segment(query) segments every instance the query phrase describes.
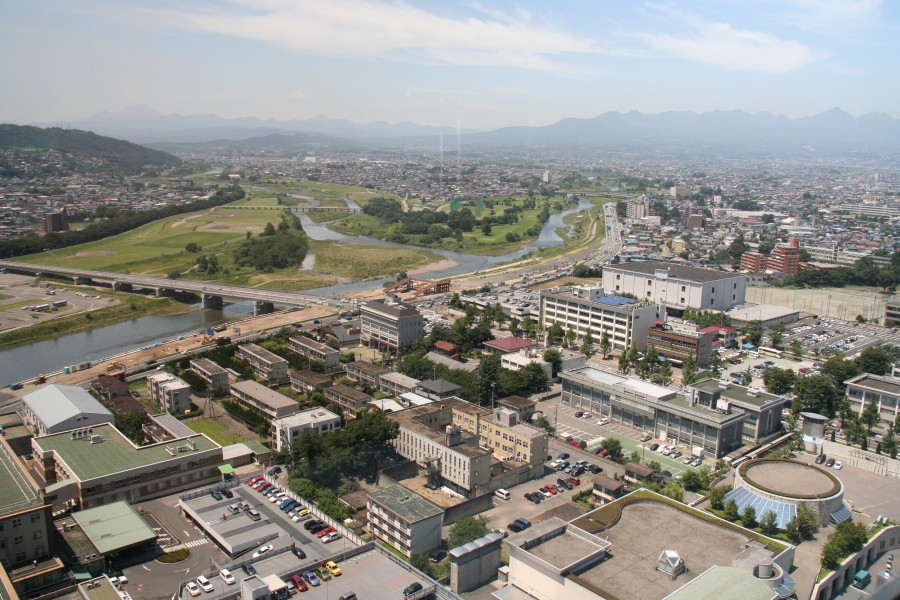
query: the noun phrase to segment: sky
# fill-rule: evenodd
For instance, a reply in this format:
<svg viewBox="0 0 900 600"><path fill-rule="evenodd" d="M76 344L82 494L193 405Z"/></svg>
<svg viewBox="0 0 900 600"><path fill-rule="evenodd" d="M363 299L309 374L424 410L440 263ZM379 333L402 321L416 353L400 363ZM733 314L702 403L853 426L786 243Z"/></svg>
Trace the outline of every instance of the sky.
<svg viewBox="0 0 900 600"><path fill-rule="evenodd" d="M732 110L763 111L795 117L813 115L837 107L855 115L881 111L900 119L900 0L711 0L707 1L573 0L476 1L376 0L29 0L5 3L0 21L0 122L35 123L73 121L101 112L152 110L162 114L216 114L225 118L305 119L321 115L358 122L387 121L481 129L512 125L547 125L567 117L589 118L608 111L644 112Z"/></svg>

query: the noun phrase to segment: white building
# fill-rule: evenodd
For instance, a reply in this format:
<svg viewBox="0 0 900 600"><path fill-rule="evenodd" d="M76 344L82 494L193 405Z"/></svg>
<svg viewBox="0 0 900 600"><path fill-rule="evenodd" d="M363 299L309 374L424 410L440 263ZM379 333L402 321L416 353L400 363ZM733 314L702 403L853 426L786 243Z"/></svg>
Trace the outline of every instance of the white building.
<svg viewBox="0 0 900 600"><path fill-rule="evenodd" d="M339 430L341 426L341 417L324 408L316 407L272 420L272 437L277 451L288 451L292 448L293 438L305 429L315 429L321 434Z"/></svg>
<svg viewBox="0 0 900 600"><path fill-rule="evenodd" d="M360 307L361 335L361 342L366 346L385 351L395 351L399 349L409 347L423 333L423 317L415 307L400 302L378 301L371 301Z"/></svg>
<svg viewBox="0 0 900 600"><path fill-rule="evenodd" d="M369 493L367 502L369 526L374 537L388 544L407 557L428 552L439 547L441 543L441 530L443 510L421 496L398 484Z"/></svg>
<svg viewBox="0 0 900 600"><path fill-rule="evenodd" d="M191 390L190 385L180 378L168 372L159 371L147 376L148 390L151 401L155 402L162 409L172 414L180 414L190 410L191 404Z"/></svg>
<svg viewBox="0 0 900 600"><path fill-rule="evenodd" d="M23 396L21 414L26 426L36 437L70 430L96 426L105 423L114 423L115 419L112 413L84 389L79 386L50 384Z"/></svg>
<svg viewBox="0 0 900 600"><path fill-rule="evenodd" d="M747 281L746 275L709 269L690 267L652 261L605 265L603 271L603 287L611 293L628 293L647 302L666 305L679 311L685 309L726 311L744 303Z"/></svg>

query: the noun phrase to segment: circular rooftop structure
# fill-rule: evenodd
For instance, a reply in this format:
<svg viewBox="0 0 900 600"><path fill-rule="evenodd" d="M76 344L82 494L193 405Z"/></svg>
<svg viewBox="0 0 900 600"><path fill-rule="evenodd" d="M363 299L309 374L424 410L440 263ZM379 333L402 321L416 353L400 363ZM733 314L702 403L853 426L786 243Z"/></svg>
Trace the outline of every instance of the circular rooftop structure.
<svg viewBox="0 0 900 600"><path fill-rule="evenodd" d="M820 525L826 525L829 521L838 522L850 518L850 513L843 505L843 484L839 479L824 469L793 460L774 458L763 458L745 462L738 467L733 490L726 497L738 503L741 514L746 506L753 506L758 517L770 509L777 514L779 528L783 528L796 514L797 507L802 503L818 514Z"/></svg>

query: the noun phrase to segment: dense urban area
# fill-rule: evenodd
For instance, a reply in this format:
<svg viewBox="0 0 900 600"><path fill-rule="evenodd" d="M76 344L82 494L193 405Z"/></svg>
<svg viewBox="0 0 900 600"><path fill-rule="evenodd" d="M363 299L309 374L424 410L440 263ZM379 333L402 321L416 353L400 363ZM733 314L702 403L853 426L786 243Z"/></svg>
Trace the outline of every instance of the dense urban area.
<svg viewBox="0 0 900 600"><path fill-rule="evenodd" d="M234 151L211 144L176 148L173 155L91 135L41 133L23 127L3 134L21 142L0 147L0 351L6 364L0 394L0 597L96 599L357 598L585 599L856 598L890 584L893 552L900 547L900 462L897 458L900 418L900 177L894 163L876 157L703 159L641 157L589 150L465 152L335 149ZM104 355L89 334L130 322L142 328ZM209 316L169 336L156 319L199 313ZM68 352L51 355L50 341Z"/></svg>

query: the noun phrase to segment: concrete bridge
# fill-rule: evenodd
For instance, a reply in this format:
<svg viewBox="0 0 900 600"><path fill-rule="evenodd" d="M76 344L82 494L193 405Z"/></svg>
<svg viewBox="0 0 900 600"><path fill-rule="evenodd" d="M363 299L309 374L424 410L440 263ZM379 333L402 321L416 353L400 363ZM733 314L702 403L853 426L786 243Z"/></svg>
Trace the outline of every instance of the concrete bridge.
<svg viewBox="0 0 900 600"><path fill-rule="evenodd" d="M254 314L265 314L274 311L274 304L300 306L323 301L320 297L290 292L273 291L242 286L218 284L214 283L98 271L6 261L0 261L0 273L17 273L36 276L52 276L72 279L76 285L108 285L114 290L130 292L137 288L153 290L157 296L168 296L178 292L194 293L200 296L203 308L222 309L224 298L255 300Z"/></svg>

